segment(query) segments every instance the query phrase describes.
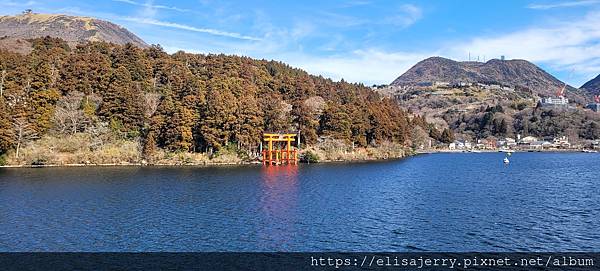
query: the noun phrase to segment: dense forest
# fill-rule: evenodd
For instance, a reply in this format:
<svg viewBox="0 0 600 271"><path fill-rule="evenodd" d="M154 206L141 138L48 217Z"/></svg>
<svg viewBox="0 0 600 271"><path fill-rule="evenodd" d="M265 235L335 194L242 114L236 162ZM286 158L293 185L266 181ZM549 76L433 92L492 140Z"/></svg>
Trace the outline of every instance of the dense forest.
<svg viewBox="0 0 600 271"><path fill-rule="evenodd" d="M263 131L300 131L303 144L313 145L321 138L333 138L353 146L367 147L387 142L392 142L407 145L411 134L411 117L390 99L384 98L363 85L338 82L315 76L276 61L256 60L241 56L191 54L183 52L168 55L158 45L143 49L130 45L121 46L99 42L88 43L71 48L62 40L48 37L32 40L33 50L28 56L4 51L0 51L0 153L14 152L17 158L23 145L49 135L58 138L80 134L87 134L94 138L106 136L139 142L141 157L149 158L158 150L214 154L225 148L231 148L248 153L257 153Z"/></svg>

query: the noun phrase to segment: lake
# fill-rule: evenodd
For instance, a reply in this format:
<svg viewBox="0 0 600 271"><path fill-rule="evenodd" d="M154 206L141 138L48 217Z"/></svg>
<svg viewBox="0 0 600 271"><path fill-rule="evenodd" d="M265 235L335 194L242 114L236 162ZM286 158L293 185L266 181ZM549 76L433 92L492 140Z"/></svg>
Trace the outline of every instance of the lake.
<svg viewBox="0 0 600 271"><path fill-rule="evenodd" d="M379 162L318 164L274 167L252 166L195 168L191 167L127 167L0 169L0 251L597 251L600 247L600 155L579 153L515 153L509 166L502 164L503 153L472 153L422 155L402 160Z"/></svg>

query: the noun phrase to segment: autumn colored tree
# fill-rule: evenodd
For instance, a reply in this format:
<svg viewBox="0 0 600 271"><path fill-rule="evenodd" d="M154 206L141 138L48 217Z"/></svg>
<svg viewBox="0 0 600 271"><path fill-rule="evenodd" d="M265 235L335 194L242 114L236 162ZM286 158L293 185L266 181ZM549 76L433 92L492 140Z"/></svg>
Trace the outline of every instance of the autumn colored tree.
<svg viewBox="0 0 600 271"><path fill-rule="evenodd" d="M131 77L128 71L125 67L121 66L115 70L111 76L106 94L104 95L102 104L100 107L100 115L109 120L114 120L123 124L124 132L139 132L144 120L144 111L142 107L143 97L140 91L135 88L132 82Z"/></svg>
<svg viewBox="0 0 600 271"><path fill-rule="evenodd" d="M328 102L326 107L321 118L320 123L321 130L324 135L350 142L352 133L351 128L351 120L348 114L340 104L332 102Z"/></svg>
<svg viewBox="0 0 600 271"><path fill-rule="evenodd" d="M421 126L438 140L443 134L430 128L422 116L411 117L396 104L361 84L352 84L343 80L338 82L308 73L277 61L255 60L251 58L219 54L204 55L181 52L169 55L159 46L140 48L130 45L118 45L102 42L92 42L70 47L61 39L42 38L32 40L33 50L27 56L0 50L0 117L0 153L51 132L70 133L107 130L111 137L125 135L142 143L142 155L148 159L159 147L171 151L212 152L230 144L236 144L238 149L250 152L257 150L263 132L300 132L304 144L316 144L319 136L327 136L360 146L389 141L404 143L412 135L410 126Z"/></svg>
<svg viewBox="0 0 600 271"><path fill-rule="evenodd" d="M154 132L150 132L146 137L143 148L142 153L142 157L148 161L152 161L156 152L157 144L156 140L156 136Z"/></svg>
<svg viewBox="0 0 600 271"><path fill-rule="evenodd" d="M292 129L292 117L291 112L293 108L292 104L287 103L279 93L271 93L261 97L261 107L264 111L264 119L265 131L273 132L288 131Z"/></svg>
<svg viewBox="0 0 600 271"><path fill-rule="evenodd" d="M184 107L176 105L173 113L166 124L166 128L164 131L164 138L165 140L164 145L167 149L175 151L192 151L194 145L193 128L195 119L194 114L195 112Z"/></svg>
<svg viewBox="0 0 600 271"><path fill-rule="evenodd" d="M217 78L210 81L207 95L206 102L203 106L202 114L199 127L201 138L201 144L208 150L218 150L230 142L232 133L237 121L235 113L237 110L236 105L237 101L234 95L229 90L225 81L219 78Z"/></svg>
<svg viewBox="0 0 600 271"><path fill-rule="evenodd" d="M235 113L237 117L236 122L234 127L233 140L238 143L238 147L241 148L250 150L251 149L257 148L262 138L264 124L263 123L263 113L260 109L256 100L253 95L242 95L238 100Z"/></svg>
<svg viewBox="0 0 600 271"><path fill-rule="evenodd" d="M2 154L9 150L13 146L14 142L14 133L12 125L12 120L10 115L8 111L8 107L4 98L0 96L0 154Z"/></svg>
<svg viewBox="0 0 600 271"><path fill-rule="evenodd" d="M87 94L85 95L96 94L102 94L106 91L111 71L110 65L111 67L110 59L106 56L100 53L88 50L93 50L92 48L82 47L66 60L60 72L61 79L60 82L60 88L63 93L77 91Z"/></svg>
<svg viewBox="0 0 600 271"><path fill-rule="evenodd" d="M310 104L305 101L298 101L294 106L294 114L296 117L296 121L298 124L298 128L301 137L301 141L307 144L313 144L317 142L319 125L320 113L314 112L316 111Z"/></svg>

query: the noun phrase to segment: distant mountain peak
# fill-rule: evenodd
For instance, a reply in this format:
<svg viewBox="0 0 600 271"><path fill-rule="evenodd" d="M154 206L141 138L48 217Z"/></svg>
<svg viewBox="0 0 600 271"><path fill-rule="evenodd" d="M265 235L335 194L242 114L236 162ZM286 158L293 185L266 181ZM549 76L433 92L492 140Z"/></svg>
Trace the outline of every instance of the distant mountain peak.
<svg viewBox="0 0 600 271"><path fill-rule="evenodd" d="M596 95L600 94L600 75L598 75L598 76L591 80L585 83L581 88L591 93Z"/></svg>
<svg viewBox="0 0 600 271"><path fill-rule="evenodd" d="M459 82L482 83L491 83L504 85L514 87L522 87L527 88L540 95L554 95L558 89L565 85L564 83L529 61L521 59L507 60L492 59L486 62L469 61L461 62L441 57L431 57L419 62L392 82L391 85L398 86L414 85L424 82ZM569 87L572 92L575 88Z"/></svg>
<svg viewBox="0 0 600 271"><path fill-rule="evenodd" d="M11 40L24 40L48 36L63 39L72 46L81 43L92 41L103 41L121 45L128 43L141 47L149 46L141 39L126 29L113 23L106 21L89 17L64 15L60 14L46 14L34 13L30 11L26 11L20 15L10 16L0 16L0 37Z"/></svg>

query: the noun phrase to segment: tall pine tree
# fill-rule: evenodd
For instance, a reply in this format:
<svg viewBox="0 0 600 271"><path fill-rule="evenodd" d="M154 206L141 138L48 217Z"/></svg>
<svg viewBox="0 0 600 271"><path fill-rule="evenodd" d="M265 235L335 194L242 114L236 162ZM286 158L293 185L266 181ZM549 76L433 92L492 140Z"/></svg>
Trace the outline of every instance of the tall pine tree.
<svg viewBox="0 0 600 271"><path fill-rule="evenodd" d="M144 111L142 105L143 98L140 91L136 89L131 79L131 75L125 67L121 66L115 70L111 76L106 93L103 98L103 102L100 108L100 115L113 122L122 123L123 132L137 134L142 126L144 118Z"/></svg>

